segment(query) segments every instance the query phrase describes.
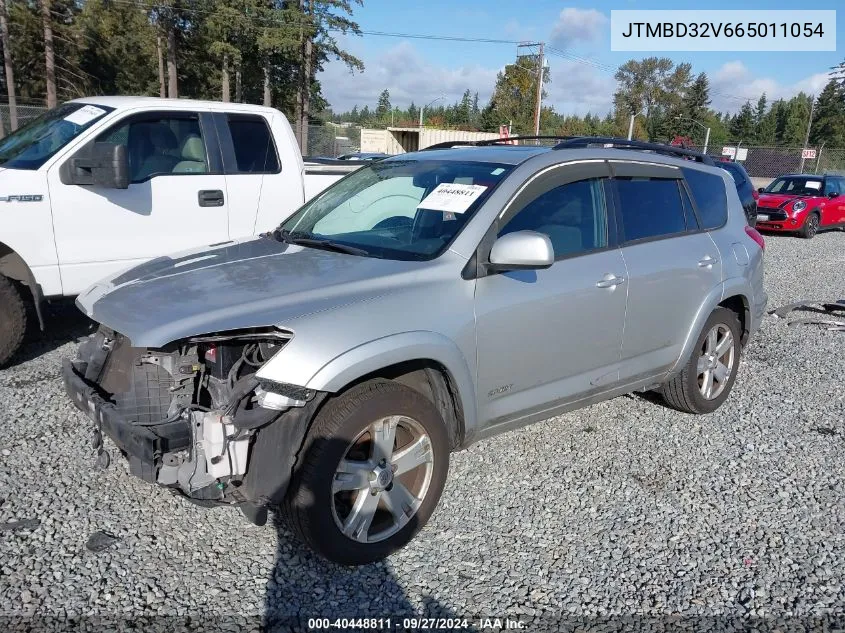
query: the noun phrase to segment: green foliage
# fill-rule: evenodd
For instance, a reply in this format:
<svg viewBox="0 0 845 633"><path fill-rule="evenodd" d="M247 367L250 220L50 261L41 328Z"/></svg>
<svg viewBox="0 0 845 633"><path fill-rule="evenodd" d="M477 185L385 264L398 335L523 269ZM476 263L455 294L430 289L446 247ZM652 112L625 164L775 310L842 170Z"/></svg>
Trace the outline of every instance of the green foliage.
<svg viewBox="0 0 845 633"><path fill-rule="evenodd" d="M810 137L810 144L819 145L823 142L830 147L845 147L845 88L833 78L826 86L818 98L816 105Z"/></svg>
<svg viewBox="0 0 845 633"><path fill-rule="evenodd" d="M305 78L310 94L310 113L317 113L328 107L316 77L330 58L338 58L354 70L364 69L361 61L340 48L334 34L360 33L357 25L350 19L353 5L360 5L362 0L304 0L298 3L287 0L141 0L121 2L113 0L51 0L58 95L60 100L92 94L159 95L159 61L156 44L157 39L166 58L169 32L174 34L179 97L220 99L224 66L229 73L231 96L236 99L236 76L240 79L242 101L262 103L266 74L273 103L293 119L296 94L303 81L303 43L307 37L314 43L309 77ZM16 89L22 103L44 99L45 91L43 27L39 0L17 0L8 3Z"/></svg>

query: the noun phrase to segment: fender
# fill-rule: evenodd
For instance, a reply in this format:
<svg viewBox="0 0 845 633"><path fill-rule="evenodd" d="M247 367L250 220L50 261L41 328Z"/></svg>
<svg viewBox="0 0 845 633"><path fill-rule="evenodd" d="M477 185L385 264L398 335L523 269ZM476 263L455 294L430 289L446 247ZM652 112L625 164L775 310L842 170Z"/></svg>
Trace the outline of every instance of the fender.
<svg viewBox="0 0 845 633"><path fill-rule="evenodd" d="M738 295L747 297L752 293L747 281L739 277L733 277L725 280L711 290L700 305L693 322L686 336L680 356L668 373L669 377L680 371L693 352L693 348L707 320L712 312L724 299Z"/></svg>
<svg viewBox="0 0 845 633"><path fill-rule="evenodd" d="M45 331L45 325L42 312L43 296L41 285L37 283L32 271L25 261L16 251L0 242L0 273L11 279L25 283L28 287L30 291L41 331Z"/></svg>
<svg viewBox="0 0 845 633"><path fill-rule="evenodd" d="M304 386L317 391L337 392L357 379L386 367L404 362L418 360L431 360L439 363L446 368L458 393L463 411L465 435L467 439L475 430L477 422L475 389L472 372L464 356L455 343L443 335L428 331L413 331L390 335L362 344L336 357L324 365Z"/></svg>

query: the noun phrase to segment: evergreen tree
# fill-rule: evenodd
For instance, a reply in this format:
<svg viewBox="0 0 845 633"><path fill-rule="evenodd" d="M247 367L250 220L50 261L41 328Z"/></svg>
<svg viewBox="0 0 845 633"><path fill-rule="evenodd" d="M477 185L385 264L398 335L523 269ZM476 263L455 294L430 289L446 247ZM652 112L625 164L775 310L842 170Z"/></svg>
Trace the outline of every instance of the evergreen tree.
<svg viewBox="0 0 845 633"><path fill-rule="evenodd" d="M829 147L841 148L845 146L845 88L836 79L831 79L819 96L816 106L810 136L810 144L818 146L823 142Z"/></svg>
<svg viewBox="0 0 845 633"><path fill-rule="evenodd" d="M729 130L734 141L741 142L745 145L750 145L754 143L755 139L755 117L750 102L746 102L731 122Z"/></svg>
<svg viewBox="0 0 845 633"><path fill-rule="evenodd" d="M789 147L802 147L803 145L810 114L810 97L802 92L788 101L782 142Z"/></svg>
<svg viewBox="0 0 845 633"><path fill-rule="evenodd" d="M390 96L389 91L386 89L380 94L375 112L375 117L381 120L384 119L391 109Z"/></svg>

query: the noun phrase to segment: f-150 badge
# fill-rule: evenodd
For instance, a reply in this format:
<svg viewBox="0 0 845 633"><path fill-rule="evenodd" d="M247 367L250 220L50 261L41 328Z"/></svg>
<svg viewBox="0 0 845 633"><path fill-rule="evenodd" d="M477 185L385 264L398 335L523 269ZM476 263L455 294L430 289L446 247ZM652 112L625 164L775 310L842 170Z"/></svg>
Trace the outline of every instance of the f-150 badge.
<svg viewBox="0 0 845 633"><path fill-rule="evenodd" d="M17 195L0 196L0 202L38 202L43 200L43 195L39 194L23 194Z"/></svg>

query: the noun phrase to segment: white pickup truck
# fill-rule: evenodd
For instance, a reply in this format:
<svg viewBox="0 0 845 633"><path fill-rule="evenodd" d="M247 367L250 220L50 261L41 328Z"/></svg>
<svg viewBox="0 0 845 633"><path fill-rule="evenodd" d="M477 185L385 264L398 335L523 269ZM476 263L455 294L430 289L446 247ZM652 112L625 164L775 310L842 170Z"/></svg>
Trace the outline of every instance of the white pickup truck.
<svg viewBox="0 0 845 633"><path fill-rule="evenodd" d="M361 163L305 164L287 119L279 110L245 104L137 97L94 97L65 102L0 141L0 366L9 360L22 341L26 325L25 301L33 301L41 328L45 327L40 308L45 298L77 295L101 278L167 253L249 236L273 229L303 204L343 175L360 167Z"/></svg>

